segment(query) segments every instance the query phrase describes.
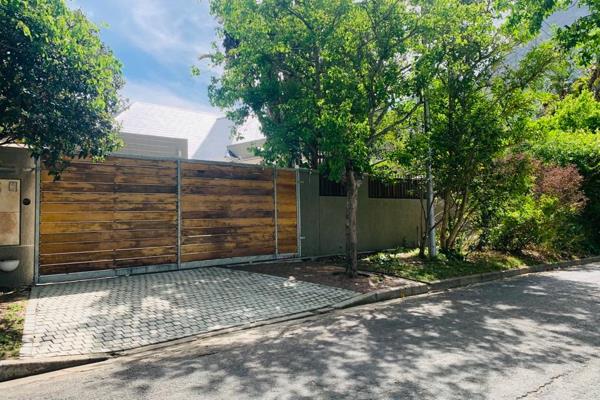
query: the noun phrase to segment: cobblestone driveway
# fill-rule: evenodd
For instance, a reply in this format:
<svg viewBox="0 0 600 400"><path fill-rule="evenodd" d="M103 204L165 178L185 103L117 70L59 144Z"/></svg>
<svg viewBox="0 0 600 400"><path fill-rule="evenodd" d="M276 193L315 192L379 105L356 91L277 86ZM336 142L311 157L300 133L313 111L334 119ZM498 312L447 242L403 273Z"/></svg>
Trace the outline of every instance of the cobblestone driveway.
<svg viewBox="0 0 600 400"><path fill-rule="evenodd" d="M27 310L21 356L50 356L122 350L184 337L213 330L320 308L356 296L355 292L267 275L219 268L203 268L201 269L41 286L33 288Z"/></svg>

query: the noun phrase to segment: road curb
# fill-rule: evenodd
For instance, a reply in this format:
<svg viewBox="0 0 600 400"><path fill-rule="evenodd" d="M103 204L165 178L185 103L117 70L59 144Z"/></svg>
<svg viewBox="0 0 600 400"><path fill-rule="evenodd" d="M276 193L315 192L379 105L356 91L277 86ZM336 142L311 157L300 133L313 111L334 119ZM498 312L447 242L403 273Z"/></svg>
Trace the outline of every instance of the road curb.
<svg viewBox="0 0 600 400"><path fill-rule="evenodd" d="M0 382L16 379L63 369L107 360L111 357L106 354L94 354L92 355L72 356L50 357L46 358L30 359L6 360L0 361Z"/></svg>
<svg viewBox="0 0 600 400"><path fill-rule="evenodd" d="M383 301L429 293L433 293L480 283L504 279L525 274L543 272L600 261L600 256L596 256L587 258L547 264L541 264L529 266L503 271L499 271L465 276L436 281L428 283L418 283L410 286L378 290L374 292L362 294L332 306L333 309L340 309Z"/></svg>

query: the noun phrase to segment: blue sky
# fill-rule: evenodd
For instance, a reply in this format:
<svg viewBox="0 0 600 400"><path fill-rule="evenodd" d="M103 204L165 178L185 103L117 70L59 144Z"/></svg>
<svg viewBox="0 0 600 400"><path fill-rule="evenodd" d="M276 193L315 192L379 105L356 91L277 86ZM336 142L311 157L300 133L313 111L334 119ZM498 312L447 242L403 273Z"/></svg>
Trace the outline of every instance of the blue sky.
<svg viewBox="0 0 600 400"><path fill-rule="evenodd" d="M71 0L69 3L72 8L80 8L92 21L101 26L101 38L113 51L123 64L123 70L127 83L122 94L132 102L141 101L187 108L221 114L219 110L211 107L207 97L207 86L212 72L206 61L198 62L198 55L209 52L215 36L216 23L210 14L207 0ZM201 66L201 77L192 77L190 71L192 65Z"/></svg>
<svg viewBox="0 0 600 400"><path fill-rule="evenodd" d="M123 63L123 70L127 83L122 94L131 101L141 101L187 108L221 114L220 110L211 107L207 97L207 89L210 77L214 73L206 61L198 62L198 55L208 53L215 38L216 22L209 13L208 0L69 0L69 4L74 8L81 8L91 21L101 26L101 37ZM563 25L571 21L577 16L585 15L586 11L573 6L569 11L558 12L544 25L545 37L551 30L552 24ZM200 77L192 77L190 71L191 65L198 65L202 72Z"/></svg>

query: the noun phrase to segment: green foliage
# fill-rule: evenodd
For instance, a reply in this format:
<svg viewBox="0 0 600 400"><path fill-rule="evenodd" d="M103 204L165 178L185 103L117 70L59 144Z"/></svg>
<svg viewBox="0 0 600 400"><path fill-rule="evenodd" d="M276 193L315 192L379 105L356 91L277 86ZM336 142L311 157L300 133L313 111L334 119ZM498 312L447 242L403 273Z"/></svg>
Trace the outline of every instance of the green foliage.
<svg viewBox="0 0 600 400"><path fill-rule="evenodd" d="M491 231L491 242L494 248L506 251L519 251L532 246L550 252L561 254L571 254L583 252L586 244L584 232L578 218L587 201L581 189L583 179L574 166L543 165L538 162L534 162L534 183L531 187L529 192L516 197L507 202L506 207L498 211L496 223Z"/></svg>
<svg viewBox="0 0 600 400"><path fill-rule="evenodd" d="M556 38L563 48L570 50L575 50L582 64L587 65L598 63L600 52L600 2L596 0L579 0L576 7L587 7L589 14L576 19L571 25L557 28ZM545 19L558 10L575 7L572 0L520 0L506 2L510 4L510 12L506 27L523 36L530 38L538 34Z"/></svg>
<svg viewBox="0 0 600 400"><path fill-rule="evenodd" d="M586 231L588 237L597 244L600 243L600 102L596 101L590 91L584 90L579 93L571 94L551 105L547 114L533 123L532 128L537 139L532 141L529 151L541 160L564 166L569 165L575 165L583 177L582 189L589 200L580 220Z"/></svg>
<svg viewBox="0 0 600 400"><path fill-rule="evenodd" d="M358 2L347 0L322 0L306 2L267 0L259 2L212 0L211 10L221 23L220 33L226 51L212 54L212 61L224 67L222 76L214 80L210 89L210 98L215 105L228 109L228 115L239 124L252 113L258 117L267 140L261 154L267 162L285 165L300 165L324 168L332 179L339 180L349 168L359 174L370 172L376 154L382 154L384 136L398 127L411 108L408 99L410 82L406 72L409 60L407 47L408 39L416 32L413 15L399 2L385 0Z"/></svg>
<svg viewBox="0 0 600 400"><path fill-rule="evenodd" d="M593 94L588 89L584 89L579 93L572 93L560 100L549 105L545 115L537 120L535 128L541 132L546 132L558 130L568 132L575 132L579 130L583 130L592 133L600 133L600 102L596 101Z"/></svg>
<svg viewBox="0 0 600 400"><path fill-rule="evenodd" d="M528 264L529 260L512 255L502 254L495 252L481 252L473 253L466 257L455 258L446 256L442 254L434 260L424 260L418 257L418 249L408 250L399 249L388 252L382 252L366 258L361 261L361 268L366 270L403 277L409 279L427 282L458 277L517 268Z"/></svg>
<svg viewBox="0 0 600 400"><path fill-rule="evenodd" d="M123 85L120 64L100 40L97 27L87 20L81 12L70 10L62 0L0 0L0 144L16 143L28 146L34 156L41 159L52 171L59 172L72 157L102 157L120 145L113 116L122 107L117 92Z"/></svg>
<svg viewBox="0 0 600 400"><path fill-rule="evenodd" d="M429 102L431 111L431 128L428 135L417 134L424 123L423 118L415 118L407 146L397 145L394 154L399 163L409 160L412 169L423 171L431 149L436 194L443 202L443 209L437 220L442 250L446 252L456 252L461 242L467 243L470 236L478 231L493 207L498 207L499 200L514 190L510 184L505 184L506 178L495 174L496 161L526 140L526 124L539 109L540 103L537 94L546 72L560 59L553 46L545 44L535 47L514 66L506 60L521 42L495 22L505 9L501 4L496 7L489 2L480 1L466 2L455 0L426 2L421 19L429 22L421 47L422 59L417 64L417 75L425 86L424 93Z"/></svg>
<svg viewBox="0 0 600 400"><path fill-rule="evenodd" d="M21 342L23 330L26 301L26 297L19 295L14 296L5 296L5 298L0 298L0 360L11 358L18 358L21 346Z"/></svg>

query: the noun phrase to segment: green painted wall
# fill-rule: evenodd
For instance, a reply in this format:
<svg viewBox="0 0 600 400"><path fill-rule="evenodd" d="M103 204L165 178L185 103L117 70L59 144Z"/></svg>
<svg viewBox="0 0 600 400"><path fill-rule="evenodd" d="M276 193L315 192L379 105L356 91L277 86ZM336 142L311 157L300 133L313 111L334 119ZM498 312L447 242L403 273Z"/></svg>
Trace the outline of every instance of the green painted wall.
<svg viewBox="0 0 600 400"><path fill-rule="evenodd" d="M420 201L407 199L372 199L368 197L368 186L365 180L359 189L358 212L358 238L360 251L374 251L392 248L403 245L410 246L416 246L419 239L419 233L423 226ZM302 256L315 256L339 254L343 254L345 247L345 197L319 197L319 178L317 172L307 171L301 171L300 176L301 230Z"/></svg>

